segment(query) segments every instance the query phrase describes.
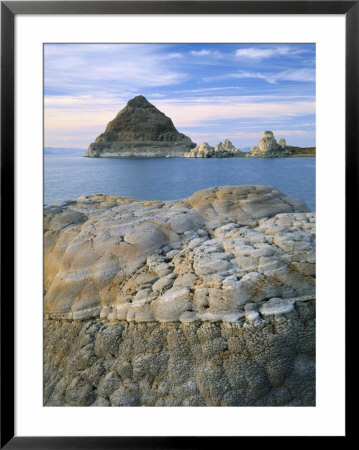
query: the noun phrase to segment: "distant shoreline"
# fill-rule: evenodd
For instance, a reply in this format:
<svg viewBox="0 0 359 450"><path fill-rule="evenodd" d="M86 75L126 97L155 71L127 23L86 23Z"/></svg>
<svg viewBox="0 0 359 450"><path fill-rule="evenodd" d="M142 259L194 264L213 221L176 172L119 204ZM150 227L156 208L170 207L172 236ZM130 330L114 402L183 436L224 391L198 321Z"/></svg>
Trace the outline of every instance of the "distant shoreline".
<svg viewBox="0 0 359 450"><path fill-rule="evenodd" d="M286 159L301 158L314 158L317 156L314 154L295 154L297 155L292 155L284 157L252 157L254 156L248 157L223 157L219 158L214 157L210 158L184 158L176 155L163 157L163 156L122 156L108 156L110 155L93 157L86 155L81 155L85 158L94 159L187 159L192 160L215 159L213 160L222 159L279 159L283 159L288 158Z"/></svg>
<svg viewBox="0 0 359 450"><path fill-rule="evenodd" d="M230 159L234 158L238 159L242 158L269 159L298 158L316 157L316 153L305 153L307 152L299 153L300 152L290 155L278 157L274 156L262 157L252 156L248 156L250 152L248 151L242 152L246 155L227 157L223 156L223 157L194 158L185 158L177 154L164 156L162 155L155 156L152 151L151 154L144 153L140 155L132 155L128 154L124 155L115 154L111 155L109 154L96 156L96 157L87 155L85 149L73 148L63 148L45 147L43 151L44 151L44 156L78 156L95 159L97 158L122 159L167 159L171 158L190 159L190 160L197 159ZM311 149L316 147L306 147L305 149Z"/></svg>
<svg viewBox="0 0 359 450"><path fill-rule="evenodd" d="M117 156L99 156L95 158L85 155L81 152L74 152L72 153L67 151L65 152L48 152L44 151L44 156L73 156L80 157L88 159L186 159L190 160L197 159L195 160L210 159L257 159L281 159L288 158L286 159L301 158L315 158L317 154L297 154L285 157L265 157L267 158L259 157L247 157L243 158L239 157L233 157L211 158L184 158L176 155L172 156L162 157L164 156Z"/></svg>

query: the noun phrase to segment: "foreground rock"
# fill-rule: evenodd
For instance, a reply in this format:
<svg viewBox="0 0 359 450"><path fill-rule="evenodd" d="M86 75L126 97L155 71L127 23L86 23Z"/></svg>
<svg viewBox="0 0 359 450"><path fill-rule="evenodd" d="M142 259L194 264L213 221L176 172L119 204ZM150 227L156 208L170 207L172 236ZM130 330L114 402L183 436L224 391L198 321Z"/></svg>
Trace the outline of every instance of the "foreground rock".
<svg viewBox="0 0 359 450"><path fill-rule="evenodd" d="M157 406L310 405L315 404L315 311L315 218L301 201L288 198L271 186L235 186L204 189L185 199L165 202L139 202L128 198L104 196L82 197L75 201L46 207L44 226L45 290L44 403L50 405L153 405Z"/></svg>
<svg viewBox="0 0 359 450"><path fill-rule="evenodd" d="M169 202L131 202L127 199L116 202L105 197L81 198L74 203L49 207L45 211L45 312L50 318L79 319L98 317L119 320L157 321L164 322L181 320L183 312L191 312L192 319L207 317L220 319L238 313L247 302L256 302L273 297L296 297L314 293L313 270L314 232L313 213L306 213L307 209L301 201L285 197L275 188L263 186L236 186L208 189L197 192L187 199Z"/></svg>
<svg viewBox="0 0 359 450"><path fill-rule="evenodd" d="M215 147L212 147L206 142L201 143L200 146L195 148L188 152L184 154L184 157L189 158L219 158L240 157L244 157L245 153L238 150L227 138L223 143L221 142L217 143Z"/></svg>
<svg viewBox="0 0 359 450"><path fill-rule="evenodd" d="M92 157L162 157L181 156L195 146L191 139L176 130L171 119L161 112L144 97L140 95L130 100L127 104L107 126L105 132L98 136L94 143L90 144L85 156Z"/></svg>

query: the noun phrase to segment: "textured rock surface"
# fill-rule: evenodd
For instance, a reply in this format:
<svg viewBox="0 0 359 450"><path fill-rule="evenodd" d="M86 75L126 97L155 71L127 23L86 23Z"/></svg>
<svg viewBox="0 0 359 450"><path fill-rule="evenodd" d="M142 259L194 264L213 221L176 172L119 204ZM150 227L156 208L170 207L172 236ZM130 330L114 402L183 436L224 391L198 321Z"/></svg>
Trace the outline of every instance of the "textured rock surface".
<svg viewBox="0 0 359 450"><path fill-rule="evenodd" d="M217 158L240 157L244 157L245 153L239 150L227 139L222 142L217 143L215 147L212 147L206 142L201 143L199 147L197 147L184 154L184 157L189 158Z"/></svg>
<svg viewBox="0 0 359 450"><path fill-rule="evenodd" d="M45 332L44 337L44 403L50 405L170 405L174 406L209 405L313 405L315 401L314 349L315 341L315 217L300 200L288 198L271 186L226 186L198 191L188 198L175 201L138 201L129 198L100 195L87 197L45 208L44 235Z"/></svg>
<svg viewBox="0 0 359 450"><path fill-rule="evenodd" d="M122 109L113 120L109 122L104 133L97 137L94 143L90 144L85 156L92 157L138 157L145 156L150 157L183 156L184 153L195 146L191 139L183 134L178 132L174 126L171 119L161 112L153 105L147 101L145 97L141 96L137 96L128 102L125 108Z"/></svg>
<svg viewBox="0 0 359 450"><path fill-rule="evenodd" d="M286 313L263 316L250 310L242 321L236 323L214 322L171 323L165 324L151 323L107 322L99 320L77 321L45 320L44 373L44 404L51 406L304 406L315 405L315 350L314 301L297 301L294 308Z"/></svg>

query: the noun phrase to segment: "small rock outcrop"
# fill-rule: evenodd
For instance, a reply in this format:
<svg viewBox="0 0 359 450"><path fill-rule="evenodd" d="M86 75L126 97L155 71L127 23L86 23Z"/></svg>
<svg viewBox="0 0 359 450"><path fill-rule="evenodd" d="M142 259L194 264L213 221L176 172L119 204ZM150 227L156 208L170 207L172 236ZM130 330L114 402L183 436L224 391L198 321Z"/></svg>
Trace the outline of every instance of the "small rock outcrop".
<svg viewBox="0 0 359 450"><path fill-rule="evenodd" d="M212 147L206 142L201 143L200 146L195 148L184 154L184 157L189 158L221 158L240 157L244 157L245 153L240 151L226 138L223 143L221 142L217 143L215 147Z"/></svg>
<svg viewBox="0 0 359 450"><path fill-rule="evenodd" d="M287 146L286 141L284 138L280 138L278 141L278 144L284 149L286 149Z"/></svg>
<svg viewBox="0 0 359 450"><path fill-rule="evenodd" d="M284 139L282 139L277 143L272 131L265 131L260 140L258 146L254 146L247 155L247 157L270 158L277 157L287 157L291 156L291 152L286 149L286 143Z"/></svg>
<svg viewBox="0 0 359 450"><path fill-rule="evenodd" d="M113 120L109 122L104 132L96 138L94 143L90 144L85 156L90 157L162 157L181 156L196 145L191 139L183 134L178 132L170 118L160 111L143 96L140 95L135 97L127 103L126 107L121 110Z"/></svg>
<svg viewBox="0 0 359 450"><path fill-rule="evenodd" d="M191 150L183 155L185 158L203 158L212 157L207 155L212 155L215 149L206 142L202 142L199 146Z"/></svg>
<svg viewBox="0 0 359 450"><path fill-rule="evenodd" d="M204 189L187 198L174 201L137 201L131 198L102 195L80 197L76 200L46 207L44 211L44 404L50 406L315 406L315 217L300 200L286 197L272 186L226 186Z"/></svg>

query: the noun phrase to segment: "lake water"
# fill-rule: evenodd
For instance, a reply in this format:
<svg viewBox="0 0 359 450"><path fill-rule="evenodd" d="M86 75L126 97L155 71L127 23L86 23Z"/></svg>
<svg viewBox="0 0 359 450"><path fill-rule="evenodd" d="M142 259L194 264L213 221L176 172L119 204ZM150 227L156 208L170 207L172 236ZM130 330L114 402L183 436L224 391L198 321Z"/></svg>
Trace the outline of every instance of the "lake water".
<svg viewBox="0 0 359 450"><path fill-rule="evenodd" d="M44 159L44 200L46 204L74 199L82 195L101 193L128 196L141 200L173 200L189 196L198 190L210 187L224 185L240 185L251 184L272 185L288 196L302 199L311 211L315 211L315 158L291 158L261 159L253 158L219 159L189 159L183 158L125 159L86 158L79 156L70 156L46 155Z"/></svg>

